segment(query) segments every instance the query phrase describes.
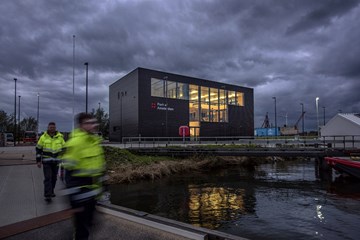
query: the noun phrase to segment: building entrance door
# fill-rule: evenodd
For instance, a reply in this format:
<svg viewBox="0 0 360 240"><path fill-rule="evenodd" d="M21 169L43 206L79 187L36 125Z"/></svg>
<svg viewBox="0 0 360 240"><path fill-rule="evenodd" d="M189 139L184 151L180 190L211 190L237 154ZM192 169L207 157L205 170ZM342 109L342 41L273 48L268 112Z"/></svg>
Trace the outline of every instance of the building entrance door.
<svg viewBox="0 0 360 240"><path fill-rule="evenodd" d="M193 140L197 140L197 139L200 135L200 127L190 127L190 139Z"/></svg>

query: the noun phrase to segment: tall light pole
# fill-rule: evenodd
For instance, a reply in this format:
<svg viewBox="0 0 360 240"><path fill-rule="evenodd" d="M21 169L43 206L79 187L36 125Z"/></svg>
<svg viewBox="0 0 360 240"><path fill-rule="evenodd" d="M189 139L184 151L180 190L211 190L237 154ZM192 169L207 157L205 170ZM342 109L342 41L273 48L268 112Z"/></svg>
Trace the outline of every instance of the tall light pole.
<svg viewBox="0 0 360 240"><path fill-rule="evenodd" d="M166 104L165 119L165 134L167 138L168 136L168 84L167 80L168 82L168 77L166 76L164 77L165 83L165 96Z"/></svg>
<svg viewBox="0 0 360 240"><path fill-rule="evenodd" d="M88 113L88 62L85 62L84 64L86 67L86 113Z"/></svg>
<svg viewBox="0 0 360 240"><path fill-rule="evenodd" d="M19 102L18 105L19 103L18 110L18 133L20 133L20 103L21 97L19 94L18 99L19 97ZM18 138L18 145L20 141L20 138Z"/></svg>
<svg viewBox="0 0 360 240"><path fill-rule="evenodd" d="M299 104L302 106L302 114L301 112L302 120L302 135L304 135L304 104L302 103Z"/></svg>
<svg viewBox="0 0 360 240"><path fill-rule="evenodd" d="M73 97L72 101L73 99L72 113L73 117L72 126L72 130L74 129L75 115L75 35L73 35L73 87L72 94L73 92Z"/></svg>
<svg viewBox="0 0 360 240"><path fill-rule="evenodd" d="M98 109L100 112L100 110L101 106L100 108L101 104L99 101L98 105L99 105Z"/></svg>
<svg viewBox="0 0 360 240"><path fill-rule="evenodd" d="M16 144L16 135L17 131L16 116L16 94L17 96L16 90L16 86L17 78L14 78L15 84L15 94L14 109L14 147Z"/></svg>
<svg viewBox="0 0 360 240"><path fill-rule="evenodd" d="M276 107L277 109L276 97L273 97L274 101L275 109L275 136L279 135L277 133L278 130L277 129L277 112Z"/></svg>
<svg viewBox="0 0 360 240"><path fill-rule="evenodd" d="M38 101L37 104L37 135L39 132L39 98L40 96L38 92L37 94Z"/></svg>
<svg viewBox="0 0 360 240"><path fill-rule="evenodd" d="M318 101L319 103L319 97L316 97L316 106L317 120L317 133L319 137L319 128L320 130L319 123L319 106Z"/></svg>
<svg viewBox="0 0 360 240"><path fill-rule="evenodd" d="M18 109L18 124L20 124L20 105L21 95L19 95L18 98L19 98Z"/></svg>
<svg viewBox="0 0 360 240"><path fill-rule="evenodd" d="M325 119L325 108L327 107L323 106L323 125L324 127L326 122Z"/></svg>

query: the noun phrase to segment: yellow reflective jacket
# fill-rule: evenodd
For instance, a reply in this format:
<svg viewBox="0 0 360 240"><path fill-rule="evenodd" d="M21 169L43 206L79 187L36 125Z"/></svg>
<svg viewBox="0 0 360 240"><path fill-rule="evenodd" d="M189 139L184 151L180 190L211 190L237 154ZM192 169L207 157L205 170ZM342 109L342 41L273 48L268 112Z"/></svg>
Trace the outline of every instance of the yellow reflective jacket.
<svg viewBox="0 0 360 240"><path fill-rule="evenodd" d="M60 161L59 156L63 149L65 142L63 136L60 132L56 132L54 136L52 138L46 131L40 138L36 146L36 161L38 162L42 161L43 163L50 162L56 162Z"/></svg>
<svg viewBox="0 0 360 240"><path fill-rule="evenodd" d="M93 178L102 176L105 171L105 165L103 148L100 144L102 139L96 135L90 134L80 129L76 129L70 134L70 139L66 142L64 154L62 155L63 165L66 170L74 177L89 177Z"/></svg>

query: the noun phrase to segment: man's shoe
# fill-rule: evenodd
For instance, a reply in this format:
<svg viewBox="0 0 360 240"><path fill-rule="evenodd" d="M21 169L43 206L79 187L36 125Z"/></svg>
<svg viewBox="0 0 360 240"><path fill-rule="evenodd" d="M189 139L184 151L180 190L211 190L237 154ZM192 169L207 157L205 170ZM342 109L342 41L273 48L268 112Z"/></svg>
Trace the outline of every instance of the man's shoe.
<svg viewBox="0 0 360 240"><path fill-rule="evenodd" d="M49 203L50 201L51 203L51 197L45 197L45 201Z"/></svg>
<svg viewBox="0 0 360 240"><path fill-rule="evenodd" d="M54 193L50 196L52 197L56 197L56 195Z"/></svg>

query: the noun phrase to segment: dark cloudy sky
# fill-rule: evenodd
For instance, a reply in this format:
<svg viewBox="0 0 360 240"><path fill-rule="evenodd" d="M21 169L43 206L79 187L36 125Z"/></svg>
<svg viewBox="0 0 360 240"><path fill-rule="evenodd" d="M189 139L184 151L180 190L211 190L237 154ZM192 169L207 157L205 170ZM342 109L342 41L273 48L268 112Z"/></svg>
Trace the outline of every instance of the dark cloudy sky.
<svg viewBox="0 0 360 240"><path fill-rule="evenodd" d="M14 112L14 78L17 78L17 94L21 96L21 118L32 116L36 119L37 107L37 93L40 93L40 127L43 131L49 121L56 121L60 131L69 131L72 127L73 91L73 35L75 35L75 112L85 110L85 62L89 62L89 109L101 107L108 111L109 85L137 67L143 67L254 88L255 112L255 127L260 127L268 111L271 124L274 124L274 101L272 97L277 97L277 125L293 125L300 116L302 102L306 110L305 129L315 130L317 123L315 98L319 97L319 118L322 125L324 106L327 120L339 112L360 112L360 8L359 1L351 0L168 0L159 1L145 0L75 0L2 0L0 6L0 109L10 113Z"/></svg>

